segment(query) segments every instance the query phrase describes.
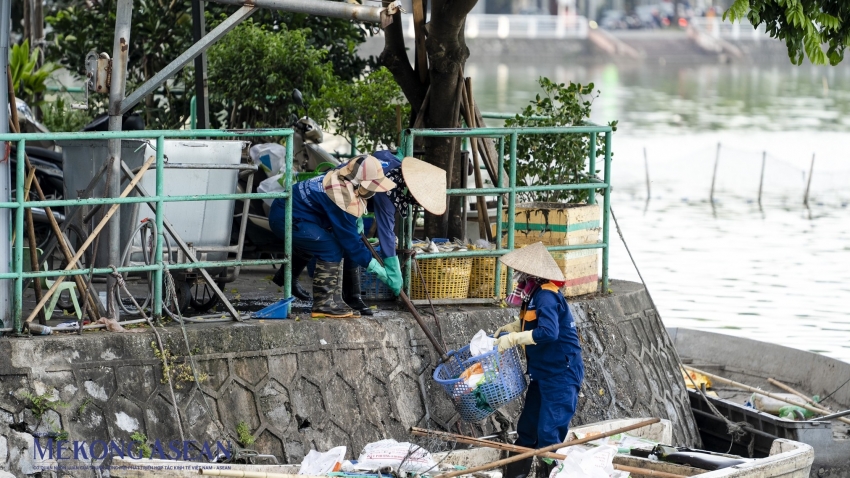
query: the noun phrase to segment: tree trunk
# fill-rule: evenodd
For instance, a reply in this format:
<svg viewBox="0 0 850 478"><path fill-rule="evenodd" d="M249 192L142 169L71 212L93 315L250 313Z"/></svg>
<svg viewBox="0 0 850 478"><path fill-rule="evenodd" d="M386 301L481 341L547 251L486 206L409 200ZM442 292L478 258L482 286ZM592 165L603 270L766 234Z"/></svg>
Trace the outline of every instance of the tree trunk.
<svg viewBox="0 0 850 478"><path fill-rule="evenodd" d="M431 17L426 42L429 64L430 99L424 115L426 128L452 128L458 126L460 104L459 85L465 63L469 54L464 38L464 28L466 16L478 0L434 0L431 4ZM422 104L429 85L422 84L412 65L405 49L401 15L396 13L393 23L385 31L385 47L380 56L381 64L388 68L410 103L416 117ZM425 142L426 151L425 160L446 170L450 181L449 188L461 186L461 174L466 172L465 165L461 164L459 152L461 141L448 138L428 138ZM462 197L451 199L446 215L441 216L425 215L425 235L429 237L464 237L465 226L462 222L461 213Z"/></svg>

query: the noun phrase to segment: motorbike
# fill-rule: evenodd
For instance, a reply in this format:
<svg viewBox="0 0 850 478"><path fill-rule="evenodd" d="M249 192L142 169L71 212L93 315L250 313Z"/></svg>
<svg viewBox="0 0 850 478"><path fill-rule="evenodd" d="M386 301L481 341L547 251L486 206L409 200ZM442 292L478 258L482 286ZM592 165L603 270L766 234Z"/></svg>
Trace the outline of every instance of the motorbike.
<svg viewBox="0 0 850 478"><path fill-rule="evenodd" d="M321 147L324 137L323 131L317 122L305 115L300 118L294 114L290 117L290 127L294 130L293 141L293 169L297 181L302 180L333 168L341 164L340 160ZM245 245L243 254L250 254L258 256L264 254L283 254L283 243L272 233L268 219L269 205L262 200L251 200L248 221L245 237ZM254 174L252 192L256 192L260 183L271 175L278 174L271 168L261 168ZM243 211L241 206L241 202L237 202L234 218L234 225L230 243L235 244ZM297 88L292 93L293 102L306 113L306 105L300 92ZM251 173L243 172L240 176L238 190L243 193L247 188L247 179Z"/></svg>

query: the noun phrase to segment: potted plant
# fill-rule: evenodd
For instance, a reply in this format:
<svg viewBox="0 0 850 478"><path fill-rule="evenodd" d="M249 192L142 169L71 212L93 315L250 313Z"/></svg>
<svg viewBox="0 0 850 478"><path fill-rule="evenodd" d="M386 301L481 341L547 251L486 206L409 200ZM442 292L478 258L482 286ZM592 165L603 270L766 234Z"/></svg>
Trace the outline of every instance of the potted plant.
<svg viewBox="0 0 850 478"><path fill-rule="evenodd" d="M550 190L519 193L515 213L515 248L541 241L549 246L597 243L601 229L601 210L598 204L588 204L591 190ZM535 185L583 183L592 179L586 170L590 151L590 135L564 134L560 135L519 135L517 143L517 185ZM543 91L519 114L505 122L505 127L535 127L580 125L589 119L592 103L599 94L592 83L585 85L575 83L559 84L543 77L538 81ZM598 248L574 251L552 253L564 272L567 282L564 289L565 296L576 296L596 292L598 280ZM600 133L596 145L604 145L604 139ZM596 152L597 156L604 156L604 148L599 147ZM616 121L609 124L616 130Z"/></svg>

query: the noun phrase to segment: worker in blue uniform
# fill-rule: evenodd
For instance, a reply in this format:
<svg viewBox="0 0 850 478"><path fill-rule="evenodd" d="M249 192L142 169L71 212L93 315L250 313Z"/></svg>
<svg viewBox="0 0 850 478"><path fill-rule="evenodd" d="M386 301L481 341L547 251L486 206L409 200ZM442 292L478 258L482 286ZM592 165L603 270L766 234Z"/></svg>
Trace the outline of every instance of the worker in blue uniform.
<svg viewBox="0 0 850 478"><path fill-rule="evenodd" d="M344 318L358 316L342 299L341 288L341 269L343 257L368 269L390 286L387 271L373 256L361 240L357 222L366 211L366 200L379 192L386 192L397 186L393 181L385 177L380 162L372 156L363 155L328 173L294 185L292 193L292 234L293 256L313 256L317 259L313 282L313 297L312 316L318 317ZM272 231L281 238L285 238L285 199L276 199L272 204L269 215L269 221Z"/></svg>
<svg viewBox="0 0 850 478"><path fill-rule="evenodd" d="M584 376L581 348L574 318L560 289L564 284L565 279L561 269L542 243L536 243L506 254L501 258L501 262L516 271L517 287L509 297L507 302L521 306L519 319L498 329L494 334L500 352L519 345L524 347L530 381L523 408L517 426L516 445L536 449L563 442L566 438L570 422L576 411L580 389ZM504 478L521 478L527 476L533 460L528 459L509 464L505 469Z"/></svg>
<svg viewBox="0 0 850 478"><path fill-rule="evenodd" d="M436 216L446 212L446 172L440 168L408 156L401 162L389 150L373 151L372 156L378 160L386 177L396 183L396 187L384 192L378 192L368 200L367 209L375 215L376 230L380 246L379 253L383 260L387 273L390 288L397 295L403 285L400 264L396 251L396 235L395 230L396 212L403 218L407 217L410 204L418 204ZM343 282L342 295L344 302L362 315L373 315L372 309L363 302L361 294L360 273L360 262L346 259L343 263ZM293 263L292 277L298 277L307 264L310 258L302 255ZM299 298L309 300L306 290Z"/></svg>

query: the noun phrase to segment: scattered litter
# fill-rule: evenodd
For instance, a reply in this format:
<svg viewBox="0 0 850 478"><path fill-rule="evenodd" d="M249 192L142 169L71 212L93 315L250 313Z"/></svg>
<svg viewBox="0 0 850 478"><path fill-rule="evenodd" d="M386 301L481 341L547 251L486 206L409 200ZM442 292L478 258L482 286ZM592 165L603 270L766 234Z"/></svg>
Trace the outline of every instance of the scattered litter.
<svg viewBox="0 0 850 478"><path fill-rule="evenodd" d="M570 447L559 449L556 453L566 455L565 460L559 460L557 465L551 473L550 478L627 478L630 473L615 470L612 464L613 458L617 453L617 447L607 445L588 449Z"/></svg>
<svg viewBox="0 0 850 478"><path fill-rule="evenodd" d="M79 329L79 323L76 321L67 321L69 322L64 322L57 325L52 328L57 331L74 331Z"/></svg>
<svg viewBox="0 0 850 478"><path fill-rule="evenodd" d="M393 439L386 439L366 445L354 466L355 470L372 471L378 470L390 466L393 470L417 473L424 473L436 468L437 464L432 458L430 452L419 446L408 442L398 442Z"/></svg>
<svg viewBox="0 0 850 478"><path fill-rule="evenodd" d="M329 343L325 340L323 339L319 339L321 340L319 341L321 345L326 345Z"/></svg>
<svg viewBox="0 0 850 478"><path fill-rule="evenodd" d="M685 384L688 389L695 389L694 384L695 383L697 387L701 387L704 383L706 388L711 388L712 384L711 380L706 376L700 373L693 371L685 371L683 368L681 371Z"/></svg>
<svg viewBox="0 0 850 478"><path fill-rule="evenodd" d="M753 393L746 405L757 410L775 415L779 415L782 408L786 407L790 403L779 400L756 393ZM775 395L785 399L793 404L806 405L806 401L802 398L796 395L788 393L776 393Z"/></svg>
<svg viewBox="0 0 850 478"><path fill-rule="evenodd" d="M484 330L479 330L473 337L470 343L470 352L473 357L481 355L492 350L494 346L495 340L493 337L489 337Z"/></svg>
<svg viewBox="0 0 850 478"><path fill-rule="evenodd" d="M347 450L345 446L340 446L331 449L323 453L312 449L303 460L298 475L310 475L314 476L323 475L333 472L340 471Z"/></svg>

